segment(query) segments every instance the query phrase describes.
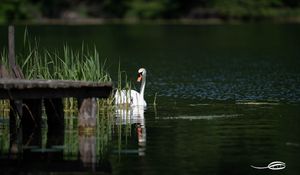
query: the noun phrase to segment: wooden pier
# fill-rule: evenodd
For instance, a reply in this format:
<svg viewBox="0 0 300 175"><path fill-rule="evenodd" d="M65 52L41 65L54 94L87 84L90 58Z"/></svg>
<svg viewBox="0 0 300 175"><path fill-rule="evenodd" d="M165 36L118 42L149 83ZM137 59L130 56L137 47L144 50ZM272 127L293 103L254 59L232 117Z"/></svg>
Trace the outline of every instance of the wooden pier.
<svg viewBox="0 0 300 175"><path fill-rule="evenodd" d="M35 160L40 160L39 158L33 159L34 153L30 153L27 160L25 147L36 146L41 146L43 136L41 131L42 127L42 106L44 105L45 112L47 117L47 145L64 145L64 111L63 98L67 98L72 97L77 99L79 111L78 114L78 126L79 130L87 128L88 131L95 131L97 108L96 98L107 98L111 95L113 87L111 83L103 83L87 81L59 80L26 80L20 68L16 63L14 49L14 27L10 25L8 29L8 65L3 64L0 59L0 100L4 99L9 100L10 106L9 118L10 132L10 155L13 157L21 152L25 158L22 164L25 164L25 170L39 162L31 162ZM95 132L87 134L87 140L82 139L80 145L82 148L84 158L83 163L91 164L90 159L93 160L96 155L96 150L94 148L96 143L95 138ZM16 161L12 159L8 161L0 161L0 164L9 165L15 165ZM45 154L43 154L41 160L45 160ZM110 171L110 168L105 168L104 171ZM82 168L76 169L74 170L82 171ZM39 166L43 166L47 164L39 164ZM63 167L69 164L70 160L68 164L64 164ZM83 137L86 133L82 133ZM57 153L62 155L62 152ZM51 153L49 157L52 158ZM57 169L52 170L57 171Z"/></svg>
<svg viewBox="0 0 300 175"><path fill-rule="evenodd" d="M29 134L35 128L40 128L41 124L42 106L44 104L47 116L48 131L59 130L64 129L64 123L63 98L70 97L75 97L78 101L79 112L78 127L94 127L96 123L96 102L93 98L108 98L112 91L112 83L101 83L85 81L59 80L36 80L14 79L0 79L0 99L9 99L11 108L10 113L10 127L14 130L16 126L16 117L20 117L23 131L29 130Z"/></svg>
<svg viewBox="0 0 300 175"><path fill-rule="evenodd" d="M103 161L97 162L96 157L97 154L96 149L91 149L96 147L96 133L86 133L79 134L80 159L83 163L78 165L78 161L71 160L60 162L63 165L58 167L57 160L52 157L58 157L62 155L63 149L56 151L58 152L44 153L34 152L28 148L42 145L41 141L43 136L41 131L42 117L42 105L44 105L47 118L48 131L47 132L47 146L59 145L64 146L64 121L63 98L72 97L78 99L79 112L78 117L78 127L80 133L81 127L90 129L96 127L96 123L97 104L95 98L108 98L112 91L112 83L102 83L83 81L59 80L36 80L14 79L0 79L0 99L9 99L11 108L10 111L10 149L11 155L16 155L22 152L22 159L15 159L11 158L4 161L0 159L0 166L6 167L6 171L14 172L13 168L18 161L22 166L18 167L18 171L25 172L29 169L38 166L43 168L34 170L40 172L58 172L63 174L72 171L84 172L88 170L96 174L96 172L106 172L111 173L110 162L103 163ZM18 116L22 125L18 128L16 120ZM48 161L43 161L46 157ZM53 164L56 166L48 166Z"/></svg>
<svg viewBox="0 0 300 175"><path fill-rule="evenodd" d="M63 128L64 124L63 107L63 98L68 97L75 97L78 101L78 107L80 107L79 114L79 127L91 126L95 125L96 102L95 98L108 98L112 91L112 83L103 83L84 81L60 80L26 80L19 65L16 64L15 55L15 31L13 25L8 25L8 62L10 64L5 66L0 59L0 99L6 99L10 100L10 128L15 128L16 122L16 117L20 117L23 130L29 128L35 128L41 124L42 104L45 106L47 116L48 128L58 127Z"/></svg>

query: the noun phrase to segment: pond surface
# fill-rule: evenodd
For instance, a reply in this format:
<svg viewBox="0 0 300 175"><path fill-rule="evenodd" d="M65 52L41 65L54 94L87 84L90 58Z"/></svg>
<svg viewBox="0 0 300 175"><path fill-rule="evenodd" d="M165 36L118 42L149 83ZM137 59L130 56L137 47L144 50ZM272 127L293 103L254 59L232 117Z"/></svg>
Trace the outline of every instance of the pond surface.
<svg viewBox="0 0 300 175"><path fill-rule="evenodd" d="M41 46L50 49L61 49L65 42L76 48L80 48L83 40L86 45L97 47L106 63L112 76L116 81L118 62L138 90L139 85L135 83L138 68L143 67L147 68L147 81L145 96L148 106L146 110L118 111L113 115L114 124L104 132L105 140L101 134L86 140L75 134L71 140L65 141L70 137L66 128L63 145L48 144L47 148L55 146L64 151L45 151L36 155L34 151L24 152L23 157L15 159L7 167L6 160L12 160L8 151L4 151L8 144L4 136L7 132L1 130L1 159L0 170L11 172L15 163L22 172L62 172L64 168L69 172L79 171L84 172L101 171L114 174L299 174L300 148L300 68L300 25L284 24L245 24L243 25L185 25L113 25L91 26L28 26L28 31L39 39ZM95 160L88 166L84 166L84 153L80 148L84 147L84 142L97 145ZM285 169L276 171L267 169L261 170L254 169L250 165L265 167L273 161L281 161L286 163ZM24 26L17 26L17 49L22 47ZM5 37L5 27L0 27L1 38ZM50 156L49 164L38 164L39 160L47 161ZM24 160L29 160L34 163L27 166ZM70 145L76 150L68 152ZM155 95L157 106L153 105ZM0 123L4 125L6 121L1 119ZM99 145L106 148L99 150ZM52 169L46 166L53 165ZM1 47L5 42L1 41Z"/></svg>

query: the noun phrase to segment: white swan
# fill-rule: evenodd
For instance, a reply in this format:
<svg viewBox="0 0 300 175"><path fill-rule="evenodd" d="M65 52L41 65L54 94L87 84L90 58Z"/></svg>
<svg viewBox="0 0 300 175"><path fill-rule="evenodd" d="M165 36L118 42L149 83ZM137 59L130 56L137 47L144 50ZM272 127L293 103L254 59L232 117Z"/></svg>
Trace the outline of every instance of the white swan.
<svg viewBox="0 0 300 175"><path fill-rule="evenodd" d="M117 90L114 97L116 105L129 104L132 106L146 106L146 102L144 99L144 93L146 81L146 69L144 68L140 68L138 71L138 76L137 81L140 82L141 82L140 93L134 90L127 91L125 90L120 90L122 91Z"/></svg>

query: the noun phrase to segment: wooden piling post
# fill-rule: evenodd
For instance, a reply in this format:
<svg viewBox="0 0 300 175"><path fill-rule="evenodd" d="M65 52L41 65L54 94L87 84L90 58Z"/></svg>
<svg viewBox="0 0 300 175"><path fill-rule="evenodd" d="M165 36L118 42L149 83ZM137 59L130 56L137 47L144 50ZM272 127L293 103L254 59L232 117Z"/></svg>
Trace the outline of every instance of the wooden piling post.
<svg viewBox="0 0 300 175"><path fill-rule="evenodd" d="M6 68L1 62L1 59L0 62L0 78L11 78L9 73Z"/></svg>
<svg viewBox="0 0 300 175"><path fill-rule="evenodd" d="M82 103L79 111L78 126L80 130L80 131L84 131L88 130L89 132L94 130L96 126L96 121L97 107L97 103L96 98L85 98Z"/></svg>
<svg viewBox="0 0 300 175"><path fill-rule="evenodd" d="M8 71L6 71L4 66L2 66L2 70L4 75L1 76L4 78L16 78L14 75L10 74L13 70L16 64L15 57L15 30L13 25L11 23L8 27L8 61L9 65L8 67ZM10 99L10 104L11 108L9 116L10 116L10 129L11 133L16 133L17 131L17 118L18 116L22 116L23 112L22 107L22 100L16 100Z"/></svg>
<svg viewBox="0 0 300 175"><path fill-rule="evenodd" d="M11 69L15 67L16 63L15 58L15 30L13 25L9 25L8 30L8 51L9 65Z"/></svg>
<svg viewBox="0 0 300 175"><path fill-rule="evenodd" d="M90 171L95 172L96 170L96 165L95 167L97 160L97 156L96 151L97 153L96 146L96 134L94 133L79 133L79 148L80 158L83 164L86 168L90 168Z"/></svg>

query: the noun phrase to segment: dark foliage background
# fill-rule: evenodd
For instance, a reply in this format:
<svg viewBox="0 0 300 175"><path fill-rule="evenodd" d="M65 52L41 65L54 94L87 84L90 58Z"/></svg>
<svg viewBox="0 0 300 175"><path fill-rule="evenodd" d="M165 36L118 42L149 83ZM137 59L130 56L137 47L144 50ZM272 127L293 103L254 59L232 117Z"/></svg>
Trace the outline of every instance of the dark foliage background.
<svg viewBox="0 0 300 175"><path fill-rule="evenodd" d="M14 21L20 21L24 20L31 21L37 21L45 19L88 19L92 18L113 19L179 19L183 18L192 19L205 19L216 18L224 20L230 19L247 20L272 19L281 18L296 18L300 16L300 0L215 0L1 0L0 7L0 22L3 23Z"/></svg>

